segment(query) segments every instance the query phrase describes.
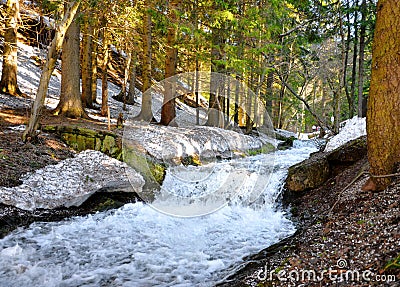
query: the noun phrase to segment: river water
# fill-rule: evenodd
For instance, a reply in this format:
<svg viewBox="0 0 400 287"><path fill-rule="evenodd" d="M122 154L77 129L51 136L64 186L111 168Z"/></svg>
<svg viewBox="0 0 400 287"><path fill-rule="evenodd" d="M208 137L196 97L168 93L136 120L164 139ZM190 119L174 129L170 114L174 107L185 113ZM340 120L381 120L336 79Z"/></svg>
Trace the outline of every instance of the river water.
<svg viewBox="0 0 400 287"><path fill-rule="evenodd" d="M309 142L296 141L294 148L265 155L258 155L225 163L213 170L224 172L228 166L248 166L248 173L262 172L263 168L254 168L272 164L272 171L266 187L255 204L244 203L236 200L207 215L187 218L173 216L162 213L143 203L128 204L119 209L82 217L71 218L65 221L49 223L34 223L29 228L18 229L0 241L0 286L34 287L61 286L126 286L130 287L163 286L212 286L228 275L226 269L235 264L239 264L244 256L255 253L294 233L295 227L284 212L278 209L276 204L288 167L308 157L316 148ZM173 188L174 183L169 180L166 187Z"/></svg>

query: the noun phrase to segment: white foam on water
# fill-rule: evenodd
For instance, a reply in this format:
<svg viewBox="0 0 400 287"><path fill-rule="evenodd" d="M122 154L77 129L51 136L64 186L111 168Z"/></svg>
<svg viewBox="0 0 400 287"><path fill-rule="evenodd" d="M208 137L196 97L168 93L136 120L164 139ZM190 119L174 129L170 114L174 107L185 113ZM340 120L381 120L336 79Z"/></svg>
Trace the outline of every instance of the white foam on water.
<svg viewBox="0 0 400 287"><path fill-rule="evenodd" d="M202 217L182 218L165 215L142 203L128 204L118 210L98 213L94 215L72 218L61 222L45 223L34 223L28 228L16 230L0 241L0 286L66 286L150 286L212 286L227 275L227 268L242 261L244 256L254 253L295 232L295 227L282 211L276 210L274 202L280 191L281 186L289 166L306 158L316 148L304 146L302 148L276 152L272 176L256 205L246 205L239 202L232 202L215 212ZM271 155L260 155L243 159L246 164L232 161L232 166L247 164L250 175L255 162L266 163ZM262 169L257 168L256 172L262 173ZM246 190L241 195L246 197Z"/></svg>

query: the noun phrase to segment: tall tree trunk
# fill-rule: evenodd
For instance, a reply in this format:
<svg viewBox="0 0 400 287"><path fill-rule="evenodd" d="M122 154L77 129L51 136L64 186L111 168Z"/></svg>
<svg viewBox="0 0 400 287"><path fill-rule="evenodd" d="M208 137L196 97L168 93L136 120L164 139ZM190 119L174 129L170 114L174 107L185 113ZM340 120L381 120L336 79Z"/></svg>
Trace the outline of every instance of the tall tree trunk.
<svg viewBox="0 0 400 287"><path fill-rule="evenodd" d="M132 59L130 65L129 87L127 98L125 101L125 105L126 103L130 104L134 104L136 100L136 85L135 87L136 79L136 72L137 58L137 54L136 50L133 50L132 53Z"/></svg>
<svg viewBox="0 0 400 287"><path fill-rule="evenodd" d="M108 105L108 96L109 98L108 89L108 74L109 52L109 41L106 26L105 26L103 30L103 46L102 51L103 57L101 65L102 79L102 98L101 113L102 117L107 115L109 106Z"/></svg>
<svg viewBox="0 0 400 287"><path fill-rule="evenodd" d="M80 29L76 17L67 30L62 47L62 68L61 91L60 100L54 112L55 115L61 114L73 118L87 117L82 106L82 101L80 91Z"/></svg>
<svg viewBox="0 0 400 287"><path fill-rule="evenodd" d="M364 79L364 58L365 48L366 26L366 15L367 13L366 0L363 0L361 6L361 12L362 16L360 30L360 43L359 60L358 89L358 117L363 117L363 109L364 111L363 106L364 101L363 97Z"/></svg>
<svg viewBox="0 0 400 287"><path fill-rule="evenodd" d="M97 103L97 83L98 75L97 71L98 59L98 41L99 37L98 33L95 28L92 36L93 42L92 40L93 45L92 58L91 56L92 64L91 63L92 71L92 82L91 86L92 96L92 103Z"/></svg>
<svg viewBox="0 0 400 287"><path fill-rule="evenodd" d="M373 177L391 174L394 172L396 167L400 162L400 62L400 7L397 1L385 1L379 0L377 6L377 19L374 36L373 47L371 82L369 96L367 114L367 135L368 157L370 165L370 172L373 176L369 180L364 187L364 190L382 190L387 187L391 181L391 177Z"/></svg>
<svg viewBox="0 0 400 287"><path fill-rule="evenodd" d="M5 31L4 36L4 42L3 61L2 74L0 84L0 91L14 96L22 94L17 84L17 69L18 65L17 60L17 44L18 22L20 21L19 8L19 0L7 0L6 7L7 7L6 18L4 26Z"/></svg>
<svg viewBox="0 0 400 287"><path fill-rule="evenodd" d="M94 29L92 25L87 18L84 24L83 34L82 53L82 103L84 107L92 108L93 106L92 80L93 74L92 62L93 52L93 39L92 37L94 33ZM88 17L91 17L90 13Z"/></svg>
<svg viewBox="0 0 400 287"><path fill-rule="evenodd" d="M80 1L72 1L66 6L69 6L65 10L63 20L57 26L55 30L55 34L48 52L46 61L43 68L35 101L32 108L31 113L30 119L26 129L24 132L22 137L24 141L28 141L36 137L36 132L41 114L44 104L47 92L50 79L55 67L56 62L59 56L66 32L68 28L73 20L80 5Z"/></svg>
<svg viewBox="0 0 400 287"><path fill-rule="evenodd" d="M198 56L196 53L195 66L195 78L194 85L195 91L196 109L196 125L199 125L200 123L200 108L199 89L199 72L200 68Z"/></svg>
<svg viewBox="0 0 400 287"><path fill-rule="evenodd" d="M165 79L168 79L165 82L165 89L162 109L161 112L161 124L168 125L173 122L176 116L175 105L175 95L176 85L175 81L169 81L168 78L172 77L176 74L177 56L178 51L175 46L176 42L176 38L177 14L178 13L177 6L178 2L173 0L169 2L168 13L170 24L168 28L167 37L166 57L165 62Z"/></svg>
<svg viewBox="0 0 400 287"><path fill-rule="evenodd" d="M267 75L266 92L266 109L268 113L268 114L272 116L272 110L273 92L274 75L274 71L272 70L270 70Z"/></svg>
<svg viewBox="0 0 400 287"><path fill-rule="evenodd" d="M152 67L152 32L151 28L152 24L151 14L148 10L150 7L150 0L145 0L144 6L143 33L143 66L142 75L143 81L141 110L139 114L135 119L139 120L150 121L154 121L152 110L152 97L151 93L144 93L151 87Z"/></svg>
<svg viewBox="0 0 400 287"><path fill-rule="evenodd" d="M351 26L350 19L351 21L350 8L350 0L347 0L347 10L346 14L347 24L347 37L345 47L345 59L343 75L343 83L345 90L346 98L348 103L349 109L349 117L353 119L354 113L354 99L353 94L350 93L349 88L347 81L347 75L349 59L350 48L351 36Z"/></svg>
<svg viewBox="0 0 400 287"><path fill-rule="evenodd" d="M354 25L354 37L353 50L352 69L351 84L350 95L352 98L354 103L356 87L357 77L357 68L358 48L358 14L357 10L355 10L353 18L354 18L354 22L353 27ZM356 0L354 5L358 7L358 0ZM353 111L354 112L355 110L355 106Z"/></svg>
<svg viewBox="0 0 400 287"><path fill-rule="evenodd" d="M253 72L251 68L250 74L248 77L248 88L245 94L244 95L246 96L245 101L245 132L246 134L250 134L252 132L253 122L253 118L251 117L252 111L252 90L253 76Z"/></svg>
<svg viewBox="0 0 400 287"><path fill-rule="evenodd" d="M223 126L223 122L220 122L220 114L221 108L219 96L220 77L216 73L220 73L224 72L224 65L219 62L223 59L223 50L224 40L221 28L212 28L212 37L211 60L211 72L212 72L210 80L210 93L209 104L208 117L206 125L216 127Z"/></svg>

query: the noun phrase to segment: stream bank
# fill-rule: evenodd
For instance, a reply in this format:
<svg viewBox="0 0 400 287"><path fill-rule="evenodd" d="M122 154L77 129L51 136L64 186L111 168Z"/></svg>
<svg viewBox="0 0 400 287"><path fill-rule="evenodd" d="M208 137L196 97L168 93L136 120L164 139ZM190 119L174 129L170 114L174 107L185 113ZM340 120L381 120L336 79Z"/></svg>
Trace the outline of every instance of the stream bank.
<svg viewBox="0 0 400 287"><path fill-rule="evenodd" d="M217 286L222 287L277 286L400 286L400 178L395 178L391 186L381 193L362 192L361 188L369 176L362 171L368 171L368 164L365 152L362 157L346 167L337 168L317 187L309 189L296 196L286 197L286 203L297 226L297 232L290 237L254 255L247 257L242 265L232 267L232 274ZM318 276L325 270L331 270L330 274L316 278L309 277L311 271ZM345 277L347 274L360 274L359 277ZM366 278L361 277L363 272L367 274ZM320 154L313 157L326 157Z"/></svg>

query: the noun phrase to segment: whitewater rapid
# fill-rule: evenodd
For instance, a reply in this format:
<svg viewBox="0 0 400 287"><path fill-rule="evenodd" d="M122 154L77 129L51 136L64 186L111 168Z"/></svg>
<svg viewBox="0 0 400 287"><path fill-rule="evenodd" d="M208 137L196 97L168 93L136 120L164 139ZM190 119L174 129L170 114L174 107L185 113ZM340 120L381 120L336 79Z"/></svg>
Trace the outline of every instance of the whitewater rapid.
<svg viewBox="0 0 400 287"><path fill-rule="evenodd" d="M226 270L232 265L239 264L244 256L254 253L273 244L295 232L295 226L288 218L284 211L278 209L276 204L288 167L308 157L316 149L311 143L297 142L294 148L265 155L259 155L230 162L229 166L248 166L248 172L262 172L263 169L253 167L273 164L273 170L265 189L256 203L251 205L233 202L208 215L188 218L176 217L161 213L150 206L142 203L128 204L119 209L50 223L35 223L27 228L21 228L13 232L0 241L0 286L9 287L38 286L42 287L53 286L125 286L129 287L164 286L212 286L228 275ZM164 184L173 187L173 182L169 181ZM216 168L217 172L226 170L227 168Z"/></svg>

